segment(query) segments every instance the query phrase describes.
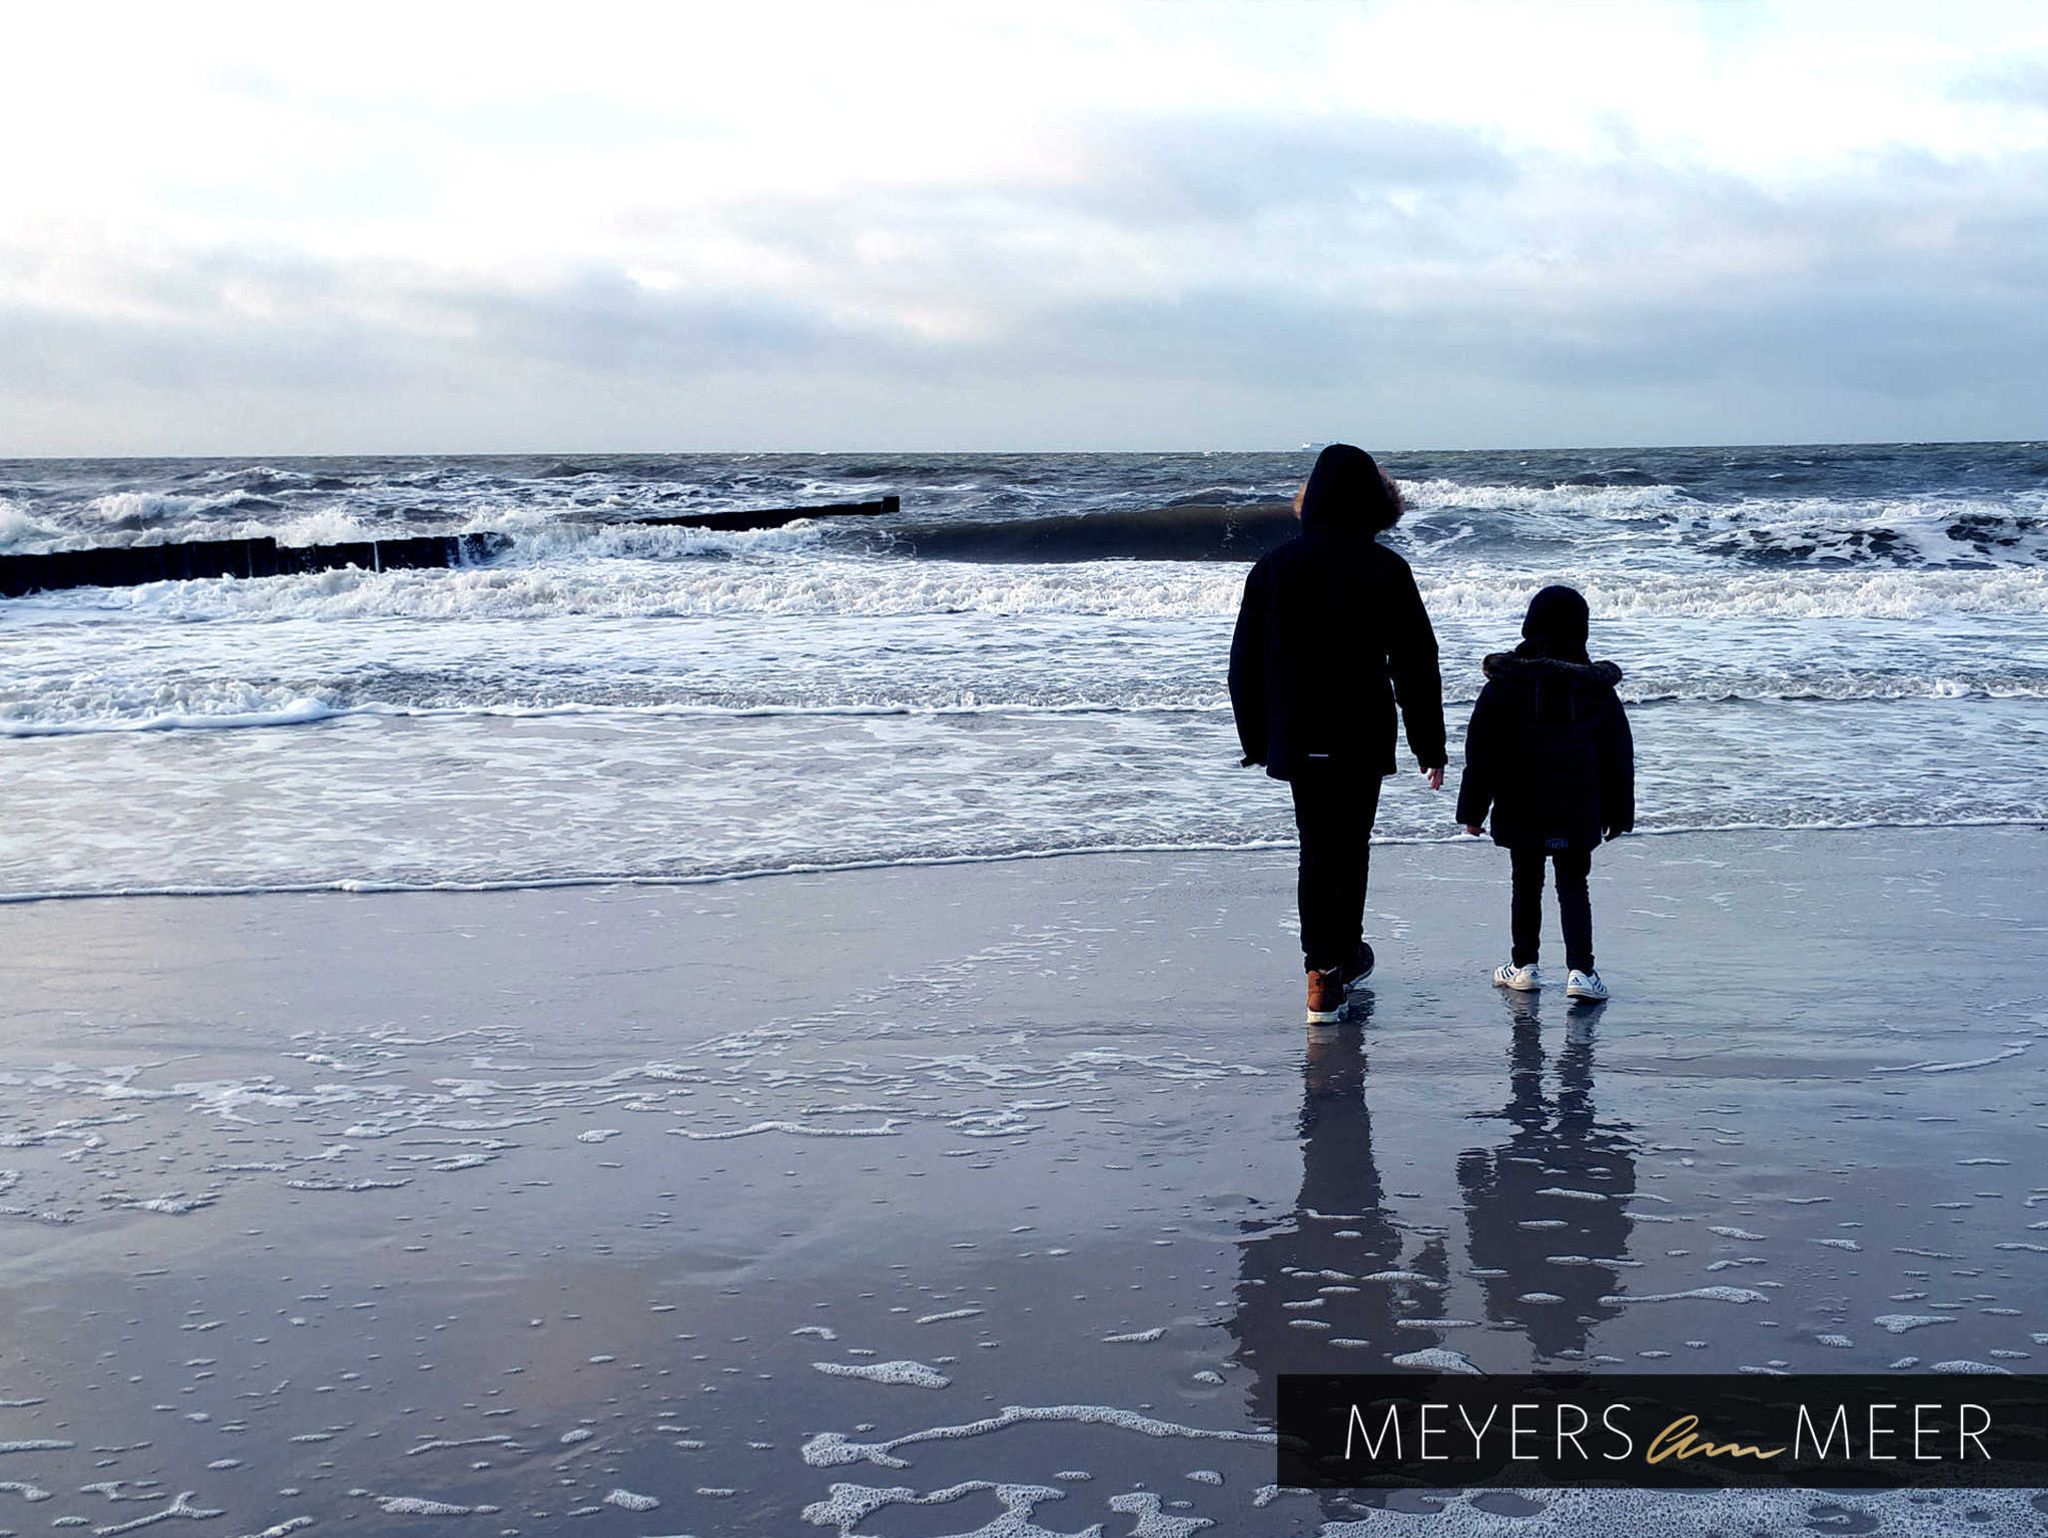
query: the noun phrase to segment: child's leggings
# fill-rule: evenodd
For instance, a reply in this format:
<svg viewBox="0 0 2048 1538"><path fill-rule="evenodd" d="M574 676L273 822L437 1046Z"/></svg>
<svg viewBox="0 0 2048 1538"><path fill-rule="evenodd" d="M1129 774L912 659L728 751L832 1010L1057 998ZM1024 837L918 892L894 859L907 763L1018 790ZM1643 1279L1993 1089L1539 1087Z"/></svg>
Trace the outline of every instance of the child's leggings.
<svg viewBox="0 0 2048 1538"><path fill-rule="evenodd" d="M1583 971L1593 971L1592 921L1588 885L1591 851L1586 849L1547 849L1535 846L1511 848L1512 874L1511 932L1513 965L1520 967L1537 963L1542 925L1542 895L1546 858L1553 864L1568 967Z"/></svg>

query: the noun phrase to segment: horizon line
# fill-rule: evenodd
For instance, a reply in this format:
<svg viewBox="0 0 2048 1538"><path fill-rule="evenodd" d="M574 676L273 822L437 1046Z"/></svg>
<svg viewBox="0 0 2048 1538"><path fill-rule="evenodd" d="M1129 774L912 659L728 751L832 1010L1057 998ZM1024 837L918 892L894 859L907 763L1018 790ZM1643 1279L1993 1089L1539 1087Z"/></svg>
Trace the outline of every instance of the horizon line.
<svg viewBox="0 0 2048 1538"><path fill-rule="evenodd" d="M991 447L924 449L899 447L586 449L296 450L281 453L256 450L221 452L32 453L0 454L0 463L349 459L570 459L885 456L943 457L1273 455L1308 453L1340 440L1315 440L1292 447L1192 447L1058 448ZM1642 452L1753 449L1924 448L2048 446L2048 440L2033 438L1886 439L1785 440L1732 440L1590 444L1377 447L1370 451L1377 455Z"/></svg>

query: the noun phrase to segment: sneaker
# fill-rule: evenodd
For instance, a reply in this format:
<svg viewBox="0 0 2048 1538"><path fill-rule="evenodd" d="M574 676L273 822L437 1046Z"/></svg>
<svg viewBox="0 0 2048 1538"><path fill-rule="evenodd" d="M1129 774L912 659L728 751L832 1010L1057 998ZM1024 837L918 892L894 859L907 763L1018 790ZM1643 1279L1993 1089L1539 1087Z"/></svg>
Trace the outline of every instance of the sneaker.
<svg viewBox="0 0 2048 1538"><path fill-rule="evenodd" d="M1361 940L1351 962L1342 968L1340 974L1347 994L1363 987L1373 973L1376 958L1370 944Z"/></svg>
<svg viewBox="0 0 2048 1538"><path fill-rule="evenodd" d="M1496 968L1492 978L1494 986L1525 992L1539 989L1541 985L1539 970L1536 964L1518 967L1511 963L1505 963Z"/></svg>
<svg viewBox="0 0 2048 1538"><path fill-rule="evenodd" d="M1320 970L1312 970L1307 973L1307 995L1306 1018L1309 1024L1335 1023L1343 1014L1346 1001L1346 989L1341 966Z"/></svg>
<svg viewBox="0 0 2048 1538"><path fill-rule="evenodd" d="M1572 969L1569 975L1566 988L1567 998L1590 1001L1604 1001L1610 998L1610 992L1596 971Z"/></svg>

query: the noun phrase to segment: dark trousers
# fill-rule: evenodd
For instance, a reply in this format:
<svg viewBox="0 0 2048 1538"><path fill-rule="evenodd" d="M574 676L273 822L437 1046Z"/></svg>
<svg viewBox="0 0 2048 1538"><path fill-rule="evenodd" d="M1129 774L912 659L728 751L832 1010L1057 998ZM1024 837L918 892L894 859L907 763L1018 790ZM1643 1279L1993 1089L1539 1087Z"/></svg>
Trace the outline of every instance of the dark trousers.
<svg viewBox="0 0 2048 1538"><path fill-rule="evenodd" d="M1511 848L1512 874L1512 963L1518 967L1537 963L1542 925L1542 897L1546 858L1553 866L1568 967L1583 971L1593 971L1592 921L1588 883L1592 851L1584 849L1548 850L1540 846Z"/></svg>
<svg viewBox="0 0 2048 1538"><path fill-rule="evenodd" d="M1297 770L1291 781L1300 848L1297 892L1305 967L1319 971L1351 961L1362 937L1363 912L1368 880L1369 844L1381 789L1381 776L1370 769L1344 765L1332 760L1311 760Z"/></svg>

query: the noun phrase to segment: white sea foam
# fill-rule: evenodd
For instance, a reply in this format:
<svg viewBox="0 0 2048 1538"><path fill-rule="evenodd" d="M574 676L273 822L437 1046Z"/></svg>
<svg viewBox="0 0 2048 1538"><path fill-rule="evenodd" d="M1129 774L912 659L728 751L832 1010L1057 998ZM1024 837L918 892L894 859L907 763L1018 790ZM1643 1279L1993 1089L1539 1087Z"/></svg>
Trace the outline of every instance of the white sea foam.
<svg viewBox="0 0 2048 1538"><path fill-rule="evenodd" d="M2036 1492L2022 1489L1950 1491L1920 1490L1874 1493L1720 1489L1698 1492L1530 1488L1511 1492L1519 1498L1513 1511L1488 1510L1489 1492L1476 1490L1433 1497L1422 1510L1381 1507L1365 1521L1328 1521L1299 1531L1321 1538L1580 1538L1587 1534L1630 1534L1637 1538L1727 1538L1734 1534L1781 1534L1835 1529L1911 1538L1950 1538L1962 1532L2024 1533L2039 1527Z"/></svg>
<svg viewBox="0 0 2048 1538"><path fill-rule="evenodd" d="M0 497L0 554L28 553L48 548L63 538L61 532L52 526L37 519L17 503L7 497Z"/></svg>
<svg viewBox="0 0 2048 1538"><path fill-rule="evenodd" d="M880 1363L855 1363L815 1362L811 1364L816 1371L829 1376L852 1378L889 1386L908 1386L929 1389L943 1389L950 1386L951 1379L933 1367L910 1360L897 1360Z"/></svg>
<svg viewBox="0 0 2048 1538"><path fill-rule="evenodd" d="M457 1517L498 1512L500 1508L494 1505L465 1505L440 1501L424 1497L400 1496L376 1496L378 1507L387 1515L442 1517Z"/></svg>
<svg viewBox="0 0 2048 1538"><path fill-rule="evenodd" d="M197 1504L195 1490L179 1492L166 1507L126 1522L97 1526L93 1529L96 1538L116 1538L120 1535L150 1527L167 1520L184 1519L204 1521L224 1515L224 1509L203 1507Z"/></svg>
<svg viewBox="0 0 2048 1538"><path fill-rule="evenodd" d="M865 1461L892 1468L909 1467L908 1460L896 1456L896 1449L924 1442L976 1437L1024 1423L1049 1422L1106 1426L1153 1438L1176 1438L1274 1445L1274 1434L1192 1427L1109 1405L1066 1405L1005 1407L998 1415L972 1422L927 1428L875 1443L856 1443L840 1433L826 1432L814 1435L803 1445L802 1456L809 1467L824 1468Z"/></svg>
<svg viewBox="0 0 2048 1538"><path fill-rule="evenodd" d="M1560 483L1547 486L1521 486L1464 482L1440 478L1401 480L1400 490L1411 515L1445 512L1551 513L1577 519L1604 514L1630 519L1645 512L1676 508L1697 509L1703 506L1678 487L1664 484L1578 485Z"/></svg>
<svg viewBox="0 0 2048 1538"><path fill-rule="evenodd" d="M2029 1050L2032 1043L2028 1041L2011 1042L1998 1052L1986 1056L1954 1061L1924 1060L1909 1064L1876 1067L1872 1071L1876 1073L1916 1073L1931 1074L1954 1072L1991 1066L2018 1056Z"/></svg>
<svg viewBox="0 0 2048 1538"><path fill-rule="evenodd" d="M1444 1347L1432 1347L1394 1355L1391 1359L1393 1366L1444 1373L1467 1375L1482 1375L1482 1370L1462 1353Z"/></svg>
<svg viewBox="0 0 2048 1538"><path fill-rule="evenodd" d="M1605 1306L1698 1300L1742 1304L1749 1304L1768 1301L1768 1294L1753 1289L1719 1285L1711 1285L1681 1291L1639 1294L1614 1294L1601 1297L1598 1301Z"/></svg>
<svg viewBox="0 0 2048 1538"><path fill-rule="evenodd" d="M297 686L225 680L192 685L151 683L126 691L110 689L99 679L38 689L33 697L0 708L0 739L292 728L349 720L524 722L588 720L595 725L641 721L709 722L848 721L902 717L1026 718L1227 716L1230 706L1212 684L1158 679L1152 692L1070 700L1015 698L962 686L947 697L932 697L930 680L908 677L893 700L885 686L874 691L881 697L854 702L769 699L714 703L687 701L555 701L489 700L443 705L348 698L346 689L319 695L298 692ZM2048 676L2007 678L1902 672L1858 673L1837 668L1814 674L1791 671L1749 674L1698 669L1683 678L1652 676L1626 691L1636 704L1813 702L1872 703L1975 699L2048 700ZM1445 702L1453 709L1470 703L1454 694ZM595 695L614 685L593 685Z"/></svg>
<svg viewBox="0 0 2048 1538"><path fill-rule="evenodd" d="M1928 1314L1893 1313L1876 1316L1872 1321L1891 1334L1901 1334L1920 1328L1957 1322L1953 1316Z"/></svg>
<svg viewBox="0 0 2048 1538"><path fill-rule="evenodd" d="M47 614L117 614L133 619L451 620L490 617L530 620L555 616L613 619L748 615L883 616L979 613L1137 619L1234 615L1245 575L1241 564L1165 561L1012 564L890 559L812 548L802 530L728 558L692 560L687 539L652 560L587 547L572 561L547 544L532 544L486 567L378 573L348 570L260 579L160 583L125 589L84 589L16 601ZM2036 567L1735 570L1697 565L1692 570L1647 570L1638 563L1624 569L1575 571L1575 582L1602 619L1687 617L1909 619L1956 614L2048 615L2048 572ZM1438 620L1513 618L1552 573L1508 564L1424 563L1416 571L1425 598ZM597 537L645 545L651 533Z"/></svg>
<svg viewBox="0 0 2048 1538"><path fill-rule="evenodd" d="M983 1491L994 1495L1004 1509L996 1522L979 1530L988 1538L1059 1538L1028 1520L1036 1504L1064 1498L1065 1492L1055 1487L972 1480L921 1493L900 1486L883 1489L836 1482L829 1487L827 1499L806 1505L803 1512L805 1521L816 1526L836 1528L843 1538L856 1538L856 1531L870 1517L891 1506L932 1506L948 1504Z"/></svg>
<svg viewBox="0 0 2048 1538"><path fill-rule="evenodd" d="M825 1126L784 1120L764 1120L736 1129L706 1131L684 1128L667 1129L673 1134L696 1140L721 1140L747 1137L773 1132L809 1137L871 1137L896 1135L900 1122L897 1118L889 1118L880 1126L846 1128Z"/></svg>

